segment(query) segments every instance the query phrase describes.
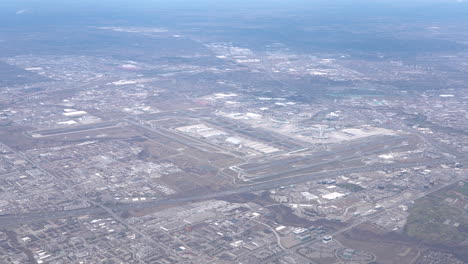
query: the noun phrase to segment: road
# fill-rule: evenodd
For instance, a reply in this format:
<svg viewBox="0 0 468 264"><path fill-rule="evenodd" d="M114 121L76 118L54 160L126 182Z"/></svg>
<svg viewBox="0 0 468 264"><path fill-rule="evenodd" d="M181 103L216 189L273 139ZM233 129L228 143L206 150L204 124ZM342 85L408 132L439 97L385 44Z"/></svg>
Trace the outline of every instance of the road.
<svg viewBox="0 0 468 264"><path fill-rule="evenodd" d="M286 249L282 244L280 235L278 234L274 228L262 222L255 220L253 220L253 221L266 227L272 231L276 238L278 246L283 250L287 250Z"/></svg>

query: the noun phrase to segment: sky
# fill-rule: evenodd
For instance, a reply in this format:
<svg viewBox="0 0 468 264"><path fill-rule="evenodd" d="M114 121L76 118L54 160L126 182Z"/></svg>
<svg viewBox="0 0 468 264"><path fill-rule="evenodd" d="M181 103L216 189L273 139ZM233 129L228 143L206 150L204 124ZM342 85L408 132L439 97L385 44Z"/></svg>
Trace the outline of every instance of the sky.
<svg viewBox="0 0 468 264"><path fill-rule="evenodd" d="M169 23L173 22L185 12L204 14L225 13L232 16L255 12L262 16L269 10L281 11L290 14L309 16L315 16L319 19L336 19L340 17L347 19L354 19L380 16L398 18L409 20L447 20L466 19L468 15L468 3L463 0L397 0L391 1L385 0L247 0L130 0L21 0L2 0L0 4L0 23L4 25L19 25L88 24L103 23L107 20L112 21L117 17L124 21L137 24L147 24L152 22L165 20Z"/></svg>

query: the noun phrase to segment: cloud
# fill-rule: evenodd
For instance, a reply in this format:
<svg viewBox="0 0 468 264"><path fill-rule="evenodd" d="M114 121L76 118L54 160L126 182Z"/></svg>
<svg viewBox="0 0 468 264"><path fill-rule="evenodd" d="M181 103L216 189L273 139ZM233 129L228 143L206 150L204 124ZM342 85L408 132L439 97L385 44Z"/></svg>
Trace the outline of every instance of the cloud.
<svg viewBox="0 0 468 264"><path fill-rule="evenodd" d="M30 10L26 9L22 9L17 11L16 10L16 15L18 15L30 13Z"/></svg>

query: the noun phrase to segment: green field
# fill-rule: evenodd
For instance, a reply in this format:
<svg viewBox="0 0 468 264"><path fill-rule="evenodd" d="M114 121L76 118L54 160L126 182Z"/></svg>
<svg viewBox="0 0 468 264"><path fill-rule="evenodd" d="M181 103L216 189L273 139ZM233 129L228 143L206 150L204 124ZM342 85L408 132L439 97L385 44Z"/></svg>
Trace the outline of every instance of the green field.
<svg viewBox="0 0 468 264"><path fill-rule="evenodd" d="M434 244L439 244L456 245L468 239L468 234L465 232L461 232L458 227L453 224L458 223L462 226L468 222L468 213L463 209L452 206L444 200L446 198L452 196L449 191L444 190L418 200L415 203L410 209L410 213L405 228L406 235L419 239L424 242ZM456 186L451 190L459 192L463 190L466 192L466 183L464 187ZM462 190L458 190L458 188L462 188Z"/></svg>
<svg viewBox="0 0 468 264"><path fill-rule="evenodd" d="M356 192L364 190L364 188L359 185L350 183L339 183L341 184L337 184L337 186L348 190L354 192Z"/></svg>
<svg viewBox="0 0 468 264"><path fill-rule="evenodd" d="M468 183L466 183L462 186L460 186L458 185L454 190L454 191L468 197Z"/></svg>

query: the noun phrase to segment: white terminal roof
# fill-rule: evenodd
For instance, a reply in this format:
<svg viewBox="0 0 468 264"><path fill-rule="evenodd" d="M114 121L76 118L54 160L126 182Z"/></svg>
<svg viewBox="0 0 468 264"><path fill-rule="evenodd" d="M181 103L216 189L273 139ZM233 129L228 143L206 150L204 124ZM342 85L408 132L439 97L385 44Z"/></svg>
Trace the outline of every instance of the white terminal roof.
<svg viewBox="0 0 468 264"><path fill-rule="evenodd" d="M67 117L74 116L80 116L85 115L88 113L85 111L74 111L72 112L66 112L62 114L65 116L69 116Z"/></svg>
<svg viewBox="0 0 468 264"><path fill-rule="evenodd" d="M305 191L306 192L301 192L301 194L306 198L304 199L311 200L317 199L319 198L315 195L309 192Z"/></svg>
<svg viewBox="0 0 468 264"><path fill-rule="evenodd" d="M322 196L322 198L329 200L333 200L340 197L344 196L344 194L342 193L337 192L333 192Z"/></svg>

